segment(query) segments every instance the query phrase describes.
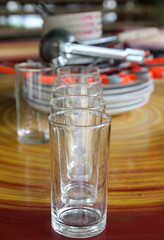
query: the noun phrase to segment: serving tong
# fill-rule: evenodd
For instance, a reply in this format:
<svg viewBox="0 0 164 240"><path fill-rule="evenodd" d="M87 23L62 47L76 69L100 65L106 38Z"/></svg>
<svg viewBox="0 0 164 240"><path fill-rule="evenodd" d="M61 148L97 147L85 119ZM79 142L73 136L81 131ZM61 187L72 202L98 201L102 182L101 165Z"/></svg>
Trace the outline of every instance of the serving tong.
<svg viewBox="0 0 164 240"><path fill-rule="evenodd" d="M92 45L90 45L90 44L95 41L91 40L86 41L88 42L80 43L76 42L74 36L69 32L63 29L54 29L49 32L42 37L40 44L40 54L43 60L48 61L52 61L55 65L59 66L67 64L67 61L75 55L91 57L106 59L114 59L124 61L128 61L140 63L144 63L144 59L146 55L145 51L136 49L127 48L123 50ZM103 38L103 42L107 42L115 40L113 39L111 40L108 36L107 38ZM101 38L97 40L96 44L101 44L102 40Z"/></svg>

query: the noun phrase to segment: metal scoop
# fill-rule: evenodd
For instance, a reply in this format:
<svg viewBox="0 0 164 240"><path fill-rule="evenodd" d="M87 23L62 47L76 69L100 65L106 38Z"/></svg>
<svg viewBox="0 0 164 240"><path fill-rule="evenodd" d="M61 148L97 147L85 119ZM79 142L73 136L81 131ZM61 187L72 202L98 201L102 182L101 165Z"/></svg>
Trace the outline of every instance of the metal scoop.
<svg viewBox="0 0 164 240"><path fill-rule="evenodd" d="M43 60L50 62L51 61L58 65L64 65L66 64L68 59L75 55L93 57L95 57L107 59L115 59L135 62L142 63L144 62L145 53L146 52L142 50L130 49L128 48L124 50L109 48L94 46L84 44L80 44L76 42L74 36L69 32L65 30L61 29L56 29L49 32L46 35L45 34L41 40L40 49L40 54Z"/></svg>

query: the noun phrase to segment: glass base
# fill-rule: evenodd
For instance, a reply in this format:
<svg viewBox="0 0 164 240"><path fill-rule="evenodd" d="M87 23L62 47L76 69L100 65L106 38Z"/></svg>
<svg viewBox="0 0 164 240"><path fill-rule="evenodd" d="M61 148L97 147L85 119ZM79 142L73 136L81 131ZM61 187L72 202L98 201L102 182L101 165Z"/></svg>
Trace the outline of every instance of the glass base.
<svg viewBox="0 0 164 240"><path fill-rule="evenodd" d="M18 133L18 141L23 144L36 145L43 144L49 142L49 134L46 132L39 132L31 131L31 132L24 134L21 133L21 135L19 131Z"/></svg>
<svg viewBox="0 0 164 240"><path fill-rule="evenodd" d="M78 180L84 181L88 181L89 178L90 180L92 173L92 165L86 162L74 161L73 161L69 164L68 171L68 177L72 180L77 181L75 180L80 181Z"/></svg>
<svg viewBox="0 0 164 240"><path fill-rule="evenodd" d="M72 205L75 204L90 204L95 202L97 197L97 187L96 190L92 184L81 184L75 183L73 184L69 184L63 189L62 190L62 202L66 204Z"/></svg>
<svg viewBox="0 0 164 240"><path fill-rule="evenodd" d="M57 218L52 211L51 219L51 223L54 230L61 235L73 238L86 238L98 235L99 234L105 229L106 225L106 213L102 219L101 215L99 210L90 208L66 208L61 210L58 214L58 218Z"/></svg>

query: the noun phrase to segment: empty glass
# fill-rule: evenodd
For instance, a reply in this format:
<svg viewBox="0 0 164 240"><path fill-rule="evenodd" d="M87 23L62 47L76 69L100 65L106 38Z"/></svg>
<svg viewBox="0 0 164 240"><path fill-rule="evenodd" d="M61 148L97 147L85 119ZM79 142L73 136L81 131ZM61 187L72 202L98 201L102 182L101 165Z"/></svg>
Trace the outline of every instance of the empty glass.
<svg viewBox="0 0 164 240"><path fill-rule="evenodd" d="M107 209L107 183L108 171L109 149L110 136L111 118L108 114L97 111L94 111L86 109L76 109L72 110L65 110L49 114L50 138L51 168L51 220L52 226L56 232L69 237L74 237L81 238L95 236L104 230L106 225Z"/></svg>
<svg viewBox="0 0 164 240"><path fill-rule="evenodd" d="M16 100L17 118L17 133L19 142L26 144L40 144L49 141L49 135L48 118L49 102L52 97L52 86L55 80L55 70L51 65L46 66L39 62L23 62L25 63L15 64L15 70L16 74L15 75L16 82L15 93Z"/></svg>

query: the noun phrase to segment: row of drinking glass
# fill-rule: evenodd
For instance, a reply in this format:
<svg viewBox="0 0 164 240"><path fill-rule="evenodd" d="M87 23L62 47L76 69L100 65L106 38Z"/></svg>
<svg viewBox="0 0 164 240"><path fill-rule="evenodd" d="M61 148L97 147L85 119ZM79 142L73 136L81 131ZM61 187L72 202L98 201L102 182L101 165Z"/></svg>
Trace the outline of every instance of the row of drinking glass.
<svg viewBox="0 0 164 240"><path fill-rule="evenodd" d="M57 75L55 84L52 90L53 94L53 98L50 102L50 112L53 113L53 112L70 108L74 109L75 108L84 109L82 108L93 110L97 110L105 113L105 108L106 104L103 100L103 90L101 86L100 70L96 67L80 66L65 66L57 68L56 73Z"/></svg>
<svg viewBox="0 0 164 240"><path fill-rule="evenodd" d="M40 63L20 63L15 66L16 74L16 84L15 91L17 115L17 132L19 142L25 144L41 144L50 141L51 170L51 222L55 231L65 236L82 238L94 236L103 231L106 225L107 199L107 186L108 164L110 135L111 117L105 113L105 104L103 100L103 91L101 87L101 82L99 69L95 67L70 66L57 68L55 73L54 67L45 67ZM49 99L53 96L53 99Z"/></svg>
<svg viewBox="0 0 164 240"><path fill-rule="evenodd" d="M56 82L53 88L53 98L50 102L49 128L50 138L51 166L51 221L53 229L57 232L65 236L81 238L94 236L103 231L106 225L107 209L107 182L108 168L109 146L111 119L109 115L105 113L105 103L103 100L103 91L101 87L101 80L99 74L99 70L95 68L95 72L88 72L89 68L85 67L81 68L82 73L72 73L72 68L68 66L57 69L57 75Z"/></svg>

